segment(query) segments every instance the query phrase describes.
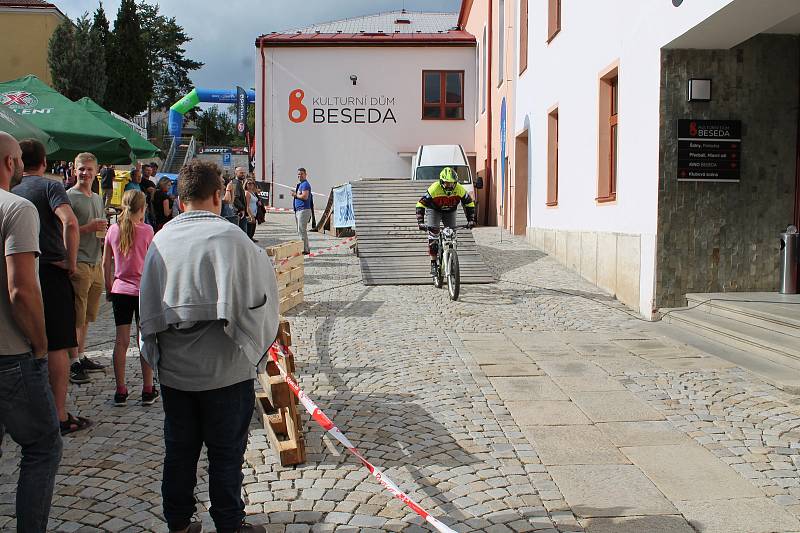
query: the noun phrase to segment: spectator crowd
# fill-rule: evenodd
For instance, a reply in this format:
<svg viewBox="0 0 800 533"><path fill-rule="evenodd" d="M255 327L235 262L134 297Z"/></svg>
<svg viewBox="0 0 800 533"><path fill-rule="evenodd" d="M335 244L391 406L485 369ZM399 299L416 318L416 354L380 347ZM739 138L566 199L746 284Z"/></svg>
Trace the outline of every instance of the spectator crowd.
<svg viewBox="0 0 800 533"><path fill-rule="evenodd" d="M278 300L275 276L264 250L252 244L257 223L263 222L265 210L254 182L240 167L226 184L216 164L193 161L180 170L176 198L170 177L157 178L156 164L133 167L114 224L110 224L109 207L115 167L100 164L92 153L79 153L73 162L48 167L44 145L34 140L20 141L0 131L0 233L5 259L0 268L0 439L7 433L22 448L17 494L17 529L32 532L46 532L50 505L62 452L62 437L92 427L93 421L67 408L68 383L89 383L93 372L104 372L104 365L86 355L88 325L97 320L102 296L111 302L116 330L112 360L116 387L110 402L124 407L130 398L125 366L134 322L141 331L141 405L150 406L163 397L165 452L162 491L163 509L170 531L200 533L202 524L193 521L197 463L203 444L208 450L212 518L219 532L264 532L264 527L245 523L241 471L253 407L256 366L277 334ZM46 170L55 171L63 180L45 177Z"/></svg>

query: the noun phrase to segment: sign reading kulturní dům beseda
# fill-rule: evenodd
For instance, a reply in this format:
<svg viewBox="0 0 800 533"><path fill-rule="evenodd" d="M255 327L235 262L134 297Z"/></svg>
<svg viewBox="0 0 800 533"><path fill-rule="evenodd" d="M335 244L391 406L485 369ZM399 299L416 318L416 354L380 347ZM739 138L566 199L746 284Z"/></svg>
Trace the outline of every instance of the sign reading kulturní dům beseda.
<svg viewBox="0 0 800 533"><path fill-rule="evenodd" d="M678 181L687 181L736 182L740 181L741 155L741 122L734 120L707 120L679 119L678 124Z"/></svg>

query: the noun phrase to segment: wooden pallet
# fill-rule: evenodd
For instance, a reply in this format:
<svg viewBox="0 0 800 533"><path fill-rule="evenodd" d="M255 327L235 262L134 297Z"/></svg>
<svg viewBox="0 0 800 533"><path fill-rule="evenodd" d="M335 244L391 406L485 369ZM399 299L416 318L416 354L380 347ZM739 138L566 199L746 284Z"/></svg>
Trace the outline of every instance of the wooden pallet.
<svg viewBox="0 0 800 533"><path fill-rule="evenodd" d="M274 361L268 360L265 372L258 371L258 379L264 391L256 394L256 406L262 418L263 424L273 448L278 455L282 466L301 464L307 460L302 428L302 423L298 410L298 399L292 392L282 376ZM288 321L281 320L278 337L278 342L285 346L291 346L291 335ZM287 355L279 363L292 377L296 369L292 355Z"/></svg>
<svg viewBox="0 0 800 533"><path fill-rule="evenodd" d="M304 281L304 258L301 254L303 247L302 241L291 241L280 245L267 248L268 255L272 257L276 267L276 275L280 299L279 312L282 314L302 303L304 299L303 291Z"/></svg>

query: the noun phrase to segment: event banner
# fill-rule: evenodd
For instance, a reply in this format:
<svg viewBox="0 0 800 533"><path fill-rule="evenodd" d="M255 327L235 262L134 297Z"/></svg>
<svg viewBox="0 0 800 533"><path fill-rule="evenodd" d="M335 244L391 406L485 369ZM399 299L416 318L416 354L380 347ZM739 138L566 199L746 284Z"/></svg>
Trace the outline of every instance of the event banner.
<svg viewBox="0 0 800 533"><path fill-rule="evenodd" d="M242 137L246 137L247 125L248 103L248 99L246 91L242 87L238 86L237 87L236 107L237 131L238 135Z"/></svg>
<svg viewBox="0 0 800 533"><path fill-rule="evenodd" d="M333 208L333 226L336 228L355 228L355 222L352 199L352 188L349 183L333 190L334 195Z"/></svg>

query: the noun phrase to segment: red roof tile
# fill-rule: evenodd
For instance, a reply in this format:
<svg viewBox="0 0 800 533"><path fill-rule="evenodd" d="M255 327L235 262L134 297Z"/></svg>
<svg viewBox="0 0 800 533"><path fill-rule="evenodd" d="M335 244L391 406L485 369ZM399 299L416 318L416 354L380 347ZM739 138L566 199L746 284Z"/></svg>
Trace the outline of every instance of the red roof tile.
<svg viewBox="0 0 800 533"><path fill-rule="evenodd" d="M429 45L456 46L472 46L476 44L476 40L474 36L464 31L450 31L439 33L416 33L412 34L396 33L359 33L355 34L337 33L333 34L323 33L292 33L276 33L263 35L256 39L255 46L275 47L292 46L349 46L360 45L417 46Z"/></svg>

